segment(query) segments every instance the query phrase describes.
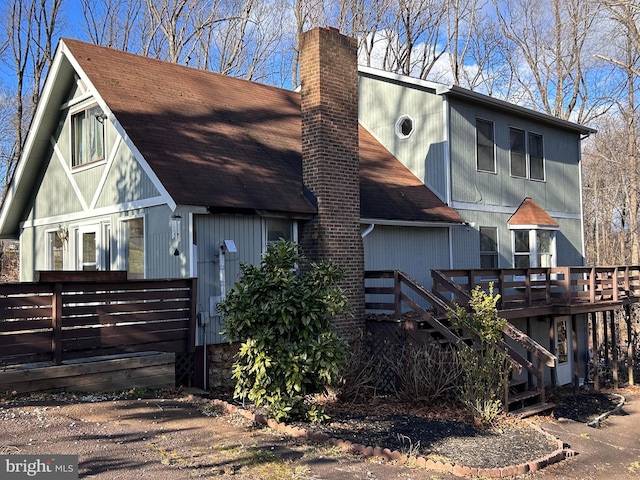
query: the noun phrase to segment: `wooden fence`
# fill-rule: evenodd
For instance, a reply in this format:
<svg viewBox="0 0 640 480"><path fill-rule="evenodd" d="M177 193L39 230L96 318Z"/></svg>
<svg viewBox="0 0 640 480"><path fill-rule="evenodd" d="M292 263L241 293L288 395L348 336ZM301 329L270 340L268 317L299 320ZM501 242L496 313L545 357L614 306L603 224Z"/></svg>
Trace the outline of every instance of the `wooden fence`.
<svg viewBox="0 0 640 480"><path fill-rule="evenodd" d="M116 276L106 279L60 281L53 276L48 277L53 281L41 281L47 278L44 274L39 283L0 284L0 360L4 365L21 363L52 362L59 364L66 360L97 356L149 351L173 352L178 353L193 352L195 348L195 305L196 279L148 280L123 281Z"/></svg>

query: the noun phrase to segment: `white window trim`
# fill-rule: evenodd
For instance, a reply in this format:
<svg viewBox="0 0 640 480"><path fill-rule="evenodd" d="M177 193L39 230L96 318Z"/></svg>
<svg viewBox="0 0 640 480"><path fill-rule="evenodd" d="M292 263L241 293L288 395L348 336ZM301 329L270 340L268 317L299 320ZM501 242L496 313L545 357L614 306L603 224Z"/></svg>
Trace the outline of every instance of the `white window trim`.
<svg viewBox="0 0 640 480"><path fill-rule="evenodd" d="M69 154L69 166L72 172L75 173L102 165L106 164L108 159L106 148L107 138L106 123L103 123L103 158L95 161L83 163L78 165L74 165L75 152L74 131L74 124L73 120L75 116L94 107L97 107L104 111L97 101L92 97L73 106L69 111L69 134L68 132L70 149Z"/></svg>
<svg viewBox="0 0 640 480"><path fill-rule="evenodd" d="M96 270L104 270L103 262L104 263L101 253L102 241L102 223L98 221L93 223L86 223L74 226L70 231L73 231L73 241L74 245L73 260L73 265L76 270L82 270L82 265L80 261L79 254L81 250L80 243L80 235L85 232L96 232L96 241L95 245L96 251Z"/></svg>
<svg viewBox="0 0 640 480"><path fill-rule="evenodd" d="M529 231L529 251L528 255L530 259L530 268L544 268L538 266L537 235L537 231L550 231L555 232L559 230L559 228L552 228L529 225L524 226L510 227L509 228L511 232L520 231ZM557 235L554 233L551 239L551 255L552 263L551 268L557 267L557 256L556 239ZM515 256L524 256L524 253L517 255L515 249L515 236L512 232L511 238L512 250L512 263L515 269Z"/></svg>
<svg viewBox="0 0 640 480"><path fill-rule="evenodd" d="M268 221L270 218L277 219L290 220L292 223L292 241L297 244L298 242L298 222L294 219L288 219L284 217L262 217L262 229L263 233L262 236L263 240L262 245L263 253L266 252L268 245Z"/></svg>
<svg viewBox="0 0 640 480"><path fill-rule="evenodd" d="M546 157L545 138L544 134L535 131L531 131L521 127L513 125L509 125L509 162L510 176L513 178L530 180L536 182L546 182ZM525 155L525 176L518 176L513 174L511 158L511 154L512 150L510 145L511 141L510 137L512 129L521 131L524 133ZM529 139L530 135L536 135L541 137L542 145L542 162L543 178L541 179L531 177L531 161L530 144Z"/></svg>
<svg viewBox="0 0 640 480"><path fill-rule="evenodd" d="M496 226L484 225L478 226L478 233L480 234L481 229L494 229L496 233L496 249L495 253L497 262L496 268L500 268L500 229ZM483 252L484 251L480 250L480 256L482 256ZM488 251L484 253L489 253Z"/></svg>
<svg viewBox="0 0 640 480"><path fill-rule="evenodd" d="M401 139L408 139L413 133L416 129L416 122L411 116L407 114L402 114L398 119L395 124L394 130L397 137ZM411 131L407 134L402 133L402 124L405 120L410 120L412 125Z"/></svg>
<svg viewBox="0 0 640 480"><path fill-rule="evenodd" d="M497 153L496 149L495 128L495 122L486 118L480 117L476 117L475 130L475 155L476 171L479 172L486 173L497 174ZM477 124L478 120L492 124L493 141L492 139L493 149L493 170L480 169L478 163L478 131Z"/></svg>
<svg viewBox="0 0 640 480"><path fill-rule="evenodd" d="M45 270L54 270L53 263L53 259L51 255L50 234L57 235L58 231L58 227L44 230L45 242ZM67 256L64 252L68 251L68 244L69 240L67 237L67 241L63 242L63 260L62 269L65 270L66 268L66 264Z"/></svg>
<svg viewBox="0 0 640 480"><path fill-rule="evenodd" d="M118 218L117 233L117 246L116 250L117 254L117 260L114 261L113 256L113 248L112 251L112 264L117 265L117 270L127 271L127 266L125 260L125 243L123 222L129 221L138 218L143 218L143 227L144 233L143 237L144 243L144 255L143 278L148 279L148 264L147 233L148 232L147 225L147 218L145 214L136 214Z"/></svg>

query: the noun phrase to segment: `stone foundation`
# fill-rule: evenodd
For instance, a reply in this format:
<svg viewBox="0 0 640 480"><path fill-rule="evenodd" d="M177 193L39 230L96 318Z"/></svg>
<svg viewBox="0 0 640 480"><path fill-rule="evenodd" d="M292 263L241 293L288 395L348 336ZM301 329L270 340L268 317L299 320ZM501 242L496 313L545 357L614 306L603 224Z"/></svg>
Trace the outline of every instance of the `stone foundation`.
<svg viewBox="0 0 640 480"><path fill-rule="evenodd" d="M208 364L209 370L208 374L209 386L210 389L233 389L235 386L235 381L232 377L232 364L240 346L240 342L229 343L209 345L207 354L209 360Z"/></svg>

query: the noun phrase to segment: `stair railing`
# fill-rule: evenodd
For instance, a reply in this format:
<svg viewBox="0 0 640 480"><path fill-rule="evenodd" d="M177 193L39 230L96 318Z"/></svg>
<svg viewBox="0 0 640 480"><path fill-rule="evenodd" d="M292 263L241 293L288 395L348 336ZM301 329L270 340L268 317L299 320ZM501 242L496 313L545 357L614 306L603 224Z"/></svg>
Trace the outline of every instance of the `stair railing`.
<svg viewBox="0 0 640 480"><path fill-rule="evenodd" d="M465 289L437 271L432 271L434 282L438 282L439 288L432 291L426 289L403 271L366 271L366 279L393 279L393 287L369 287L365 289L367 294L393 295L394 300L392 304L386 303L368 303L369 308L389 311L393 311L395 318L400 319L406 307L416 313L431 327L452 343L457 344L464 340L436 317L447 317L451 311L455 312L455 303L468 309L471 296ZM497 346L508 353L512 368L520 374L523 367L536 378L541 397L541 403L545 403L545 393L544 366L555 366L555 356L524 333L508 322L503 329L503 338L499 342ZM433 307L433 314L414 300L404 291L403 285ZM510 338L531 353L533 362L521 354L504 340ZM478 335L466 328L464 334L477 343L479 339ZM445 289L451 293L451 299L440 292Z"/></svg>

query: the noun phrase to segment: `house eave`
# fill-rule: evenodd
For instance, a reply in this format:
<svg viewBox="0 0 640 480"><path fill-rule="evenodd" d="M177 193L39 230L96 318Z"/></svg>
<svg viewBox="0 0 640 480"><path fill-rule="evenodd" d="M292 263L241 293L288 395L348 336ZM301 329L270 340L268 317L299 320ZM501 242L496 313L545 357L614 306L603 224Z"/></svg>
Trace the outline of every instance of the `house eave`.
<svg viewBox="0 0 640 480"><path fill-rule="evenodd" d="M429 221L401 220L364 218L360 218L360 223L364 225L398 226L403 227L421 227L442 228L446 228L454 226L462 226L466 224L463 222Z"/></svg>
<svg viewBox="0 0 640 480"><path fill-rule="evenodd" d="M477 92L454 85L449 85L420 79L381 70L369 67L360 66L358 71L365 75L375 76L406 85L412 86L416 88L433 91L435 94L458 98L492 107L504 111L524 116L568 130L576 132L586 136L597 132L597 130L544 113L538 112L529 108L520 106Z"/></svg>

